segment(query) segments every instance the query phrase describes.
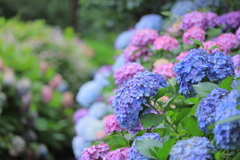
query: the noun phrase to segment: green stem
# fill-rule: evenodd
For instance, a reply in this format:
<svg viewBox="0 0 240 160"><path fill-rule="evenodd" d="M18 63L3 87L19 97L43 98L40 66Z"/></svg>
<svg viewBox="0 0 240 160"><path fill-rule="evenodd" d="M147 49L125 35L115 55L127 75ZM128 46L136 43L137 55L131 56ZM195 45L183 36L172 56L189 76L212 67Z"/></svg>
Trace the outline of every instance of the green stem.
<svg viewBox="0 0 240 160"><path fill-rule="evenodd" d="M172 128L175 133L179 134L176 128L170 123L166 117L165 115L164 118L164 119L167 124Z"/></svg>

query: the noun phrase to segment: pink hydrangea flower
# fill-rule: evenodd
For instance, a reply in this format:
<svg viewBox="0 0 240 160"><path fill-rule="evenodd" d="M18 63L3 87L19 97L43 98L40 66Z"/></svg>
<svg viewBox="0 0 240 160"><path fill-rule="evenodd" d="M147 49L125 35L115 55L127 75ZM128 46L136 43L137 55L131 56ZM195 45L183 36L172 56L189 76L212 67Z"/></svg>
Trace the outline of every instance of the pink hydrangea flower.
<svg viewBox="0 0 240 160"><path fill-rule="evenodd" d="M206 12L205 14L207 22L207 26L210 28L212 28L219 25L220 23L220 21L219 17L216 13L212 12Z"/></svg>
<svg viewBox="0 0 240 160"><path fill-rule="evenodd" d="M183 51L185 52L181 52L176 58L176 60L182 60L188 55L189 51Z"/></svg>
<svg viewBox="0 0 240 160"><path fill-rule="evenodd" d="M106 158L105 156L103 160L126 160L128 159L128 155L130 148L131 147L126 147L128 148L120 148L114 151L111 151L107 153Z"/></svg>
<svg viewBox="0 0 240 160"><path fill-rule="evenodd" d="M116 118L114 114L112 114L105 116L103 119L105 132L108 134L109 134L115 131L120 132L122 131L122 129Z"/></svg>
<svg viewBox="0 0 240 160"><path fill-rule="evenodd" d="M156 38L154 42L153 43L153 48L154 50L158 50L161 49L170 51L178 47L179 45L178 41L176 41L178 40L174 38L169 36L161 36L157 38Z"/></svg>
<svg viewBox="0 0 240 160"><path fill-rule="evenodd" d="M51 101L53 97L53 89L49 86L43 86L41 90L42 101L46 103L47 102Z"/></svg>
<svg viewBox="0 0 240 160"><path fill-rule="evenodd" d="M128 47L124 49L123 53L125 61L128 62L135 62L138 58L143 57L145 59L149 56L153 54L151 53L146 49L148 48L144 48L133 46L134 45L129 45Z"/></svg>
<svg viewBox="0 0 240 160"><path fill-rule="evenodd" d="M73 122L76 123L77 123L77 121L87 115L89 111L88 110L87 108L80 108L82 109L78 109L78 110L74 112L73 117Z"/></svg>
<svg viewBox="0 0 240 160"><path fill-rule="evenodd" d="M232 57L233 63L234 61L234 66L236 67L235 72L236 73L238 73L239 69L238 69L240 66L240 55L236 55Z"/></svg>
<svg viewBox="0 0 240 160"><path fill-rule="evenodd" d="M229 12L227 15L226 21L228 26L230 26L232 28L237 28L240 24L240 11L231 11L233 12Z"/></svg>
<svg viewBox="0 0 240 160"><path fill-rule="evenodd" d="M144 67L137 63L133 62L134 63L128 63L121 67L119 69L115 71L113 76L115 80L115 84L120 85L121 85L126 81L130 79L132 79L133 76L138 72L142 72L144 71Z"/></svg>
<svg viewBox="0 0 240 160"><path fill-rule="evenodd" d="M232 33L223 33L225 34L220 34L222 35L218 36L217 41L216 41L218 46L220 46L218 47L224 51L222 52L229 53L230 53L230 49L232 48L236 48L239 44L238 43L238 39L236 35Z"/></svg>
<svg viewBox="0 0 240 160"><path fill-rule="evenodd" d="M173 67L176 65L172 63L166 63L168 64L163 64L158 66L154 68L153 67L153 72L156 73L160 74L166 77L166 79L168 79L172 78L176 76L176 74L173 69Z"/></svg>
<svg viewBox="0 0 240 160"><path fill-rule="evenodd" d="M205 14L203 12L193 11L193 12L185 14L182 18L182 21L181 26L183 30L187 30L193 27L193 26L197 26L203 28L201 29L206 29L207 25L207 20L206 22Z"/></svg>
<svg viewBox="0 0 240 160"><path fill-rule="evenodd" d="M181 21L178 21L174 23L173 24L170 28L166 29L167 33L166 31L165 35L170 35L176 37L174 36L178 36L182 34L181 29Z"/></svg>
<svg viewBox="0 0 240 160"><path fill-rule="evenodd" d="M98 145L94 145L88 148L85 148L83 152L82 153L81 160L99 160L104 158L110 149L110 147L106 144L102 143Z"/></svg>
<svg viewBox="0 0 240 160"><path fill-rule="evenodd" d="M239 42L240 40L240 26L236 31L236 37L237 35Z"/></svg>
<svg viewBox="0 0 240 160"><path fill-rule="evenodd" d="M57 86L61 83L62 79L62 76L60 74L56 74L51 80L49 83L49 87L50 86L53 88L57 88Z"/></svg>
<svg viewBox="0 0 240 160"><path fill-rule="evenodd" d="M147 28L145 29L137 30L133 36L131 38L131 44L135 46L143 47L147 45L152 44L154 40L158 37L158 32L156 30L148 29Z"/></svg>
<svg viewBox="0 0 240 160"><path fill-rule="evenodd" d="M205 49L209 54L216 53L214 52L221 50L218 48L216 48L212 50L210 50L208 49L215 45L216 45L218 44L214 41L207 41L202 43L204 47L204 51ZM203 49L201 46L198 48Z"/></svg>
<svg viewBox="0 0 240 160"><path fill-rule="evenodd" d="M202 28L195 26L191 28L184 32L183 36L182 37L183 42L186 44L194 44L194 42L188 39L190 38L195 39L200 41L204 41L205 39L205 32Z"/></svg>

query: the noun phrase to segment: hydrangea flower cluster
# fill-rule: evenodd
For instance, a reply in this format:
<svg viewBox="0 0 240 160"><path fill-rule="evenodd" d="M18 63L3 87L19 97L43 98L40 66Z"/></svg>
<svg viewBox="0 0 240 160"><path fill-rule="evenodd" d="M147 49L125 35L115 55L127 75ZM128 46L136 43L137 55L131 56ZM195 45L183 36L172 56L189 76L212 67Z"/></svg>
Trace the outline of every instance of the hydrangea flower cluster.
<svg viewBox="0 0 240 160"><path fill-rule="evenodd" d="M156 38L154 42L153 43L153 48L154 50L158 50L162 49L165 50L170 51L178 47L179 45L178 41L176 41L178 40L174 38L169 36L161 36L157 38Z"/></svg>
<svg viewBox="0 0 240 160"><path fill-rule="evenodd" d="M205 13L207 24L207 26L210 28L214 28L214 27L219 25L220 23L220 19L218 15L216 13L212 12L207 12Z"/></svg>
<svg viewBox="0 0 240 160"><path fill-rule="evenodd" d="M183 51L185 52L181 52L176 58L176 60L183 60L189 53L189 51Z"/></svg>
<svg viewBox="0 0 240 160"><path fill-rule="evenodd" d="M236 69L235 68L235 73L236 73L240 70L238 69L240 66L240 55L236 55L232 57L233 62Z"/></svg>
<svg viewBox="0 0 240 160"><path fill-rule="evenodd" d="M144 28L146 29L137 30L133 36L131 38L131 45L137 46L139 47L143 47L153 43L153 42L158 36L158 32L155 30Z"/></svg>
<svg viewBox="0 0 240 160"><path fill-rule="evenodd" d="M191 138L186 140L182 140L176 143L172 148L170 152L170 160L178 160L182 159L195 160L202 160L213 159L212 153L215 153L216 151L214 148L213 144L206 138L204 137L193 137Z"/></svg>
<svg viewBox="0 0 240 160"><path fill-rule="evenodd" d="M173 5L171 9L171 13L174 15L182 16L190 11L198 10L197 9L197 7L195 3L189 0L185 1L178 1Z"/></svg>
<svg viewBox="0 0 240 160"><path fill-rule="evenodd" d="M204 41L205 39L205 32L202 28L197 26L194 26L185 31L182 37L183 42L186 44L193 44L195 43L188 38L190 38L195 39L200 41Z"/></svg>
<svg viewBox="0 0 240 160"><path fill-rule="evenodd" d="M157 59L153 64L154 67L156 67L163 64L170 63L167 59L161 58L159 59Z"/></svg>
<svg viewBox="0 0 240 160"><path fill-rule="evenodd" d="M159 31L162 25L162 17L160 15L154 14L150 14L142 16L138 23L136 23L135 28L139 30L140 29L144 29L146 28L155 30Z"/></svg>
<svg viewBox="0 0 240 160"><path fill-rule="evenodd" d="M230 12L226 14L220 16L220 22L221 24L226 26L226 29L232 28L236 28L240 26L240 21L239 23L240 15L240 11L233 11L231 12Z"/></svg>
<svg viewBox="0 0 240 160"><path fill-rule="evenodd" d="M126 64L117 70L115 71L113 76L115 80L115 84L119 85L119 86L126 82L127 80L132 79L133 76L138 72L142 72L144 71L144 67L137 63L128 63Z"/></svg>
<svg viewBox="0 0 240 160"><path fill-rule="evenodd" d="M215 123L215 121L216 109L224 98L227 96L228 92L226 89L219 88L215 88L217 89L214 89L209 93L207 97L202 99L197 108L196 116L198 120L198 123L199 127L203 132L208 133L212 131L207 128Z"/></svg>
<svg viewBox="0 0 240 160"><path fill-rule="evenodd" d="M166 77L166 79L168 79L172 78L176 76L176 74L173 69L176 64L170 63L165 63L167 64L163 64L153 68L153 73L157 73L162 75Z"/></svg>
<svg viewBox="0 0 240 160"><path fill-rule="evenodd" d="M101 119L103 117L108 113L109 113L113 112L112 107L109 106L105 103L100 101L101 102L94 102L89 109L89 115L97 119Z"/></svg>
<svg viewBox="0 0 240 160"><path fill-rule="evenodd" d="M72 146L75 157L77 160L81 160L82 151L86 148L87 148L91 145L91 141L86 141L83 137L79 136L77 136L73 138L72 142Z"/></svg>
<svg viewBox="0 0 240 160"><path fill-rule="evenodd" d="M177 22L173 23L171 27L166 29L167 32L163 35L168 35L177 36L181 35L182 31L181 33L181 21L175 21Z"/></svg>
<svg viewBox="0 0 240 160"><path fill-rule="evenodd" d="M193 12L185 14L182 18L182 22L181 26L183 30L187 30L195 26L199 27L203 29L206 29L207 27L207 21L205 15L205 13L197 11L193 11Z"/></svg>
<svg viewBox="0 0 240 160"><path fill-rule="evenodd" d="M108 152L106 156L105 156L103 160L126 160L128 159L128 155L130 148L128 147L124 148L120 148L114 151L112 151Z"/></svg>
<svg viewBox="0 0 240 160"><path fill-rule="evenodd" d="M220 34L222 35L218 36L216 43L217 41L217 45L221 50L222 48L223 52L228 53L230 53L230 49L232 48L236 48L239 44L238 43L238 39L236 35L232 33L223 33L225 34Z"/></svg>
<svg viewBox="0 0 240 160"><path fill-rule="evenodd" d="M120 132L122 131L122 129L117 120L114 114L112 114L105 116L103 119L105 132L108 134L110 134L115 131Z"/></svg>
<svg viewBox="0 0 240 160"><path fill-rule="evenodd" d="M123 49L128 46L129 42L130 44L130 40L132 36L132 34L133 36L136 30L134 29L129 29L131 30L124 31L118 35L118 36L115 41L114 47L116 48L114 49L119 49L117 50Z"/></svg>
<svg viewBox="0 0 240 160"><path fill-rule="evenodd" d="M208 49L215 45L216 45L218 44L214 41L207 41L202 43L204 47L204 50L208 51L206 52L210 54L217 52L215 51L220 51L219 48L216 48L212 50L210 50ZM201 46L198 48L203 49Z"/></svg>
<svg viewBox="0 0 240 160"><path fill-rule="evenodd" d="M180 87L180 88L179 92L187 98L192 97L194 97L196 94L192 86L193 85L198 83L204 78L209 67L207 64L207 54L204 50L200 49L192 49L187 56L174 67L174 70L177 74L177 81Z"/></svg>
<svg viewBox="0 0 240 160"><path fill-rule="evenodd" d="M167 86L165 79L166 78L161 75L156 73L152 73L148 71L144 71L146 72L139 72L130 80L123 84L117 92L114 99L113 104L114 108L116 112L116 116L119 123L122 128L133 129L138 126L139 118L139 112L143 109L142 104L146 102L146 98L154 96L158 91L159 88L163 88Z"/></svg>
<svg viewBox="0 0 240 160"><path fill-rule="evenodd" d="M208 71L207 74L210 81L219 81L223 80L223 79L234 75L234 65L232 60L230 56L223 52L218 51L213 54L209 55L207 60L208 62L211 66Z"/></svg>
<svg viewBox="0 0 240 160"><path fill-rule="evenodd" d="M239 149L240 147L240 142L239 144L240 138L240 129L239 131L240 125L240 120L236 120L234 121L233 121L217 125L214 128L214 138L216 141L217 148L222 149L232 149L230 150ZM232 90L227 97L216 109L216 115L215 120L216 122L230 117L235 115L239 115L240 114L240 110L236 108L240 103L239 99L240 97L237 90Z"/></svg>
<svg viewBox="0 0 240 160"><path fill-rule="evenodd" d="M240 40L240 26L236 31L236 37L237 35L239 42Z"/></svg>
<svg viewBox="0 0 240 160"><path fill-rule="evenodd" d="M146 58L152 54L153 53L151 53L145 48L138 47L131 45L130 45L126 48L125 48L123 52L124 58L126 62L134 62L139 58L141 57Z"/></svg>
<svg viewBox="0 0 240 160"><path fill-rule="evenodd" d="M137 140L141 140L149 138L150 139L154 139L159 141L159 143L161 143L161 139L160 136L156 133L146 133L141 136L136 137L136 138L133 143L130 149L129 154L129 160L149 160L151 159L143 155L137 150L136 146L136 142Z"/></svg>
<svg viewBox="0 0 240 160"><path fill-rule="evenodd" d="M82 109L78 109L78 110L74 112L73 117L73 122L75 123L80 119L82 118L88 114L88 109L86 108L80 108Z"/></svg>
<svg viewBox="0 0 240 160"><path fill-rule="evenodd" d="M103 159L107 154L110 149L110 147L106 144L102 143L98 145L94 145L88 148L84 149L84 151L82 153L81 160L96 160Z"/></svg>

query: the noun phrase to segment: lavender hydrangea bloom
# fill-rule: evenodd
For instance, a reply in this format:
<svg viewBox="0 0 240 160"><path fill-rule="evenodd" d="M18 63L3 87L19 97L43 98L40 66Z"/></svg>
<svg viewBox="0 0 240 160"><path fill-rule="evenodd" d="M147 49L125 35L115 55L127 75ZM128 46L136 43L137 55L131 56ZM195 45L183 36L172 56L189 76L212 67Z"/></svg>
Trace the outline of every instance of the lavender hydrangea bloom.
<svg viewBox="0 0 240 160"><path fill-rule="evenodd" d="M118 37L116 38L114 46L115 46L115 49L123 49L128 46L129 43L132 36L132 34L133 36L136 30L135 29L131 29L131 30L124 31L118 35Z"/></svg>
<svg viewBox="0 0 240 160"><path fill-rule="evenodd" d="M208 133L212 131L213 130L209 130L208 127L209 126L213 125L215 122L216 109L223 99L227 96L228 92L226 89L218 88L216 88L211 91L206 98L202 99L200 103L197 108L196 116L198 119L198 123L199 127L203 132Z"/></svg>
<svg viewBox="0 0 240 160"><path fill-rule="evenodd" d="M149 160L151 159L141 154L137 149L135 144L137 140L141 140L149 138L150 139L154 139L159 141L159 143L161 143L161 139L159 135L156 133L146 133L141 136L136 137L136 138L133 143L130 149L129 153L128 157L129 155L129 159L127 160Z"/></svg>
<svg viewBox="0 0 240 160"><path fill-rule="evenodd" d="M208 55L204 50L200 49L192 49L187 56L174 67L175 74L176 72L177 74L177 81L180 87L180 88L179 92L187 98L188 98L196 96L196 93L192 85L198 84L206 75L206 71L208 70L207 57Z"/></svg>
<svg viewBox="0 0 240 160"><path fill-rule="evenodd" d="M142 29L147 28L159 31L161 27L162 23L162 17L160 15L154 14L150 14L142 16L140 20L135 26L136 29Z"/></svg>
<svg viewBox="0 0 240 160"><path fill-rule="evenodd" d="M198 10L197 9L197 7L194 2L193 2L189 0L190 1L179 1L175 3L171 9L171 13L175 15L182 16L190 11Z"/></svg>
<svg viewBox="0 0 240 160"><path fill-rule="evenodd" d="M191 138L186 140L182 140L176 143L172 148L170 152L170 160L208 160L213 159L212 153L215 153L216 151L214 148L213 144L205 137L193 137Z"/></svg>
<svg viewBox="0 0 240 160"><path fill-rule="evenodd" d="M163 88L167 86L165 79L162 75L146 71L144 72L139 72L134 75L132 79L128 81L120 87L121 88L117 91L113 101L113 105L116 112L116 116L118 121L122 128L130 129L134 129L138 125L139 119L139 112L143 109L142 104L146 103L148 101L145 99L153 96L157 93L159 88Z"/></svg>
<svg viewBox="0 0 240 160"><path fill-rule="evenodd" d="M214 128L214 138L216 141L217 148L222 149L232 149L230 150L236 149L240 149L240 120L236 120L234 121L233 121L217 125ZM216 115L215 120L216 122L230 117L235 115L239 115L240 114L240 110L236 108L240 103L239 99L240 97L237 90L232 90L227 97L216 109Z"/></svg>
<svg viewBox="0 0 240 160"><path fill-rule="evenodd" d="M128 147L124 148L120 148L114 151L111 151L107 153L107 155L102 159L105 160L124 160L128 159L128 155L130 148Z"/></svg>
<svg viewBox="0 0 240 160"><path fill-rule="evenodd" d="M74 112L73 117L73 122L76 123L77 123L77 121L87 115L89 111L88 110L87 108L80 108L82 109L78 109L78 110Z"/></svg>
<svg viewBox="0 0 240 160"><path fill-rule="evenodd" d="M208 71L207 74L210 81L219 81L223 80L223 79L234 75L234 64L232 60L230 55L227 55L227 54L223 52L218 51L213 54L209 55L208 59L207 60L208 62L211 66Z"/></svg>

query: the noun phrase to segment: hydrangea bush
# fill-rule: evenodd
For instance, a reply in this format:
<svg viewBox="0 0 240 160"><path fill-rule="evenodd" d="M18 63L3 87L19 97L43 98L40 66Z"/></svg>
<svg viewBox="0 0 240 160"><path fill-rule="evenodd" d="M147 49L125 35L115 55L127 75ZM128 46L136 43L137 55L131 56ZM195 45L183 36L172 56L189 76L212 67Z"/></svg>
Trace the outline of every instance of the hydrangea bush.
<svg viewBox="0 0 240 160"><path fill-rule="evenodd" d="M207 8L202 8L211 6L218 7L221 3L216 0L203 4L201 0L197 1L178 1L171 10L175 15L175 22L165 28L161 28L163 20L159 21L158 28L154 28L155 24L144 25L142 21L147 22L147 16L142 18L135 26L136 31L113 65L112 74L108 77L109 85L106 90L102 90L87 107L96 100L106 103L111 99L112 112L107 113L105 117L97 120L104 123L102 138L91 139L92 145L79 148L84 156L86 151L97 154L96 145L104 143L109 145L110 149L102 159L149 160L179 160L184 159L188 160L229 159L240 159L239 135L240 131L240 96L239 60L240 48L238 39L239 35L239 21L233 17L238 17L239 11L224 13L228 18L223 21L223 17ZM178 5L183 7L181 11L177 10ZM80 132L85 132L84 126ZM94 93L88 92L84 96ZM77 160L80 155L76 155ZM83 95L77 94L81 96L84 100ZM84 147L88 148L83 151ZM79 122L83 122L80 118Z"/></svg>

